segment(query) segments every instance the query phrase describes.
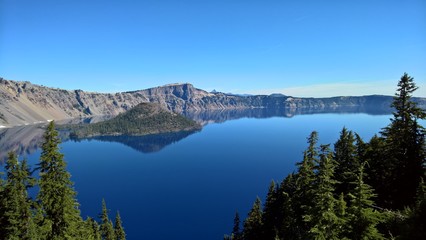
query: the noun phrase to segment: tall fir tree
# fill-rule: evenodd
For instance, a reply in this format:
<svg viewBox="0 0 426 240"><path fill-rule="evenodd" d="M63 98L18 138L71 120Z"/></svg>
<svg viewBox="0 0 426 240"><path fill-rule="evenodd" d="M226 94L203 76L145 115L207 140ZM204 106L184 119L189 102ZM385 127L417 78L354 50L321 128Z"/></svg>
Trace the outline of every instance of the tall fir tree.
<svg viewBox="0 0 426 240"><path fill-rule="evenodd" d="M233 227L232 234L232 236L231 234L233 240L242 240L242 233L240 227L240 217L237 211L235 214Z"/></svg>
<svg viewBox="0 0 426 240"><path fill-rule="evenodd" d="M278 212L277 216L278 234L278 239L284 239L288 240L297 239L300 235L300 229L297 225L298 220L302 217L295 215L294 206L294 198L297 187L295 174L291 173L282 181L277 191L277 200Z"/></svg>
<svg viewBox="0 0 426 240"><path fill-rule="evenodd" d="M1 197L3 212L1 218L0 237L2 239L36 239L37 237L36 226L34 225L33 218L32 201L28 195L27 188L34 186L34 179L31 175L28 165L25 159L20 164L15 153L10 152L7 159L5 168L7 172L7 179L4 186L3 192Z"/></svg>
<svg viewBox="0 0 426 240"><path fill-rule="evenodd" d="M263 227L263 239L274 239L278 232L278 230L280 226L277 225L278 221L279 207L277 203L277 191L276 186L274 181L271 181L264 205L262 217Z"/></svg>
<svg viewBox="0 0 426 240"><path fill-rule="evenodd" d="M112 223L108 216L108 210L106 206L105 200L103 198L102 202L102 206L101 221L100 230L102 238L102 239L107 240L116 240L116 238L114 228Z"/></svg>
<svg viewBox="0 0 426 240"><path fill-rule="evenodd" d="M349 225L349 230L347 234L347 238L355 240L374 239L383 239L383 236L378 231L376 227L381 221L381 214L377 211L372 208L374 203L372 199L376 196L373 192L373 189L369 185L364 182L364 164L359 166L359 167L356 181L351 183L355 186L353 190L349 195L351 199L350 206L348 210L349 215L348 219Z"/></svg>
<svg viewBox="0 0 426 240"><path fill-rule="evenodd" d="M309 231L310 237L308 238L319 240L341 239L341 235L343 230L343 219L339 218L336 212L337 208L336 207L337 201L333 195L335 182L334 175L335 163L330 150L329 145L321 145L320 149L319 160L317 167L317 173L313 189L311 190L313 195L313 205L304 216L304 220L310 223L311 227Z"/></svg>
<svg viewBox="0 0 426 240"><path fill-rule="evenodd" d="M243 235L244 240L257 240L262 239L262 216L261 201L259 197L258 196L256 200L253 205L253 206L248 215L248 216L244 222L244 226Z"/></svg>
<svg viewBox="0 0 426 240"><path fill-rule="evenodd" d="M336 182L336 192L339 196L342 193L347 194L351 189L351 182L355 181L356 177L356 172L359 167L360 161L357 154L357 148L355 144L355 138L352 132L353 131L349 131L344 127L340 133L340 137L334 145L334 159L336 163L335 176Z"/></svg>
<svg viewBox="0 0 426 240"><path fill-rule="evenodd" d="M385 180L391 182L390 187L386 190L390 193L389 206L396 209L401 209L405 206L411 205L415 202L416 189L422 176L424 176L426 151L425 146L425 129L417 123L419 119L425 119L426 115L425 111L418 107L416 103L412 100L412 95L418 88L415 83L413 78L406 73L399 80L397 90L392 105L395 109L390 125L383 129L382 134L384 136L386 144L385 158L387 162L386 170L391 172L392 176Z"/></svg>
<svg viewBox="0 0 426 240"><path fill-rule="evenodd" d="M116 215L114 229L115 235L117 240L124 240L126 239L126 235L124 229L122 225L122 221L119 213L118 210Z"/></svg>
<svg viewBox="0 0 426 240"><path fill-rule="evenodd" d="M59 151L60 140L53 121L49 123L44 135L44 142L42 145L42 151L39 166L40 175L39 184L39 192L37 198L41 205L44 217L43 223L46 229L50 229L48 233L48 238L54 240L72 238L76 239L83 238L81 228L83 222L80 216L79 205L76 199L76 193L73 188L73 184L70 179L70 175L66 168L66 164L61 153Z"/></svg>
<svg viewBox="0 0 426 240"><path fill-rule="evenodd" d="M315 165L318 161L318 133L314 130L307 139L308 146L304 153L302 162L297 163L298 168L298 172L295 176L296 180L296 189L293 197L292 206L294 211L295 219L294 229L297 238L304 239L309 236L306 235L310 228L309 222L304 221L302 217L307 214L308 209L310 209L312 205L312 190L315 179Z"/></svg>

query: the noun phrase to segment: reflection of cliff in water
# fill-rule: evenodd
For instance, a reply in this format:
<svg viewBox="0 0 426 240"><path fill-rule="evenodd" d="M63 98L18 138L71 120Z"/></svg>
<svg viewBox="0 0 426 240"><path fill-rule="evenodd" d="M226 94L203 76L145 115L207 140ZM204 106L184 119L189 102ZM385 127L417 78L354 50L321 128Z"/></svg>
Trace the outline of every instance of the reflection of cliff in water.
<svg viewBox="0 0 426 240"><path fill-rule="evenodd" d="M335 114L355 114L364 113L370 115L388 115L392 113L392 108L377 108L377 106L371 105L372 106L367 105L365 106L326 107L322 108L263 108L243 109L221 110L208 111L186 112L184 114L185 116L194 120L204 125L211 123L221 123L230 120L234 120L242 118L264 118L279 117L290 118L299 115L322 114L326 114L330 113Z"/></svg>
<svg viewBox="0 0 426 240"><path fill-rule="evenodd" d="M31 154L41 147L43 140L43 136L47 123L45 123L30 125L26 125L9 128L0 128L0 164L6 160L8 153L12 151L16 153L20 157L26 158L25 157ZM82 118L70 119L62 120L55 123L59 126L62 124L85 124L94 123L111 118L107 116L96 116L98 117ZM69 132L59 131L59 136L63 142L69 140Z"/></svg>
<svg viewBox="0 0 426 240"><path fill-rule="evenodd" d="M160 134L140 136L130 136L126 135L116 136L100 136L88 138L85 139L91 140L95 140L107 142L116 142L121 143L143 153L148 153L157 152L161 150L165 147L169 145L179 141L199 131L183 131L179 132L167 133Z"/></svg>
<svg viewBox="0 0 426 240"><path fill-rule="evenodd" d="M378 106L373 104L366 104L362 106L317 108L266 108L242 109L190 112L185 112L186 116L204 125L211 123L218 123L241 118L259 118L282 117L289 118L297 115L334 113L335 114L348 114L363 113L371 115L388 115L392 113L392 108L376 107ZM20 156L24 157L36 151L42 145L44 129L46 124L22 126L11 128L0 129L0 163L6 158L9 151L14 151ZM187 137L195 132L181 132L179 133L174 133L144 136L118 136L100 137L93 138L101 141L120 142L144 153L159 151L166 146ZM75 119L66 121L61 123L88 123L97 122L106 118L100 117L99 118L81 119ZM69 141L69 132L59 131L62 141Z"/></svg>
<svg viewBox="0 0 426 240"><path fill-rule="evenodd" d="M44 131L42 125L31 125L27 126L22 126L11 128L0 129L0 162L2 162L7 158L8 152L12 151L19 155L24 157L32 153L38 149L41 144Z"/></svg>

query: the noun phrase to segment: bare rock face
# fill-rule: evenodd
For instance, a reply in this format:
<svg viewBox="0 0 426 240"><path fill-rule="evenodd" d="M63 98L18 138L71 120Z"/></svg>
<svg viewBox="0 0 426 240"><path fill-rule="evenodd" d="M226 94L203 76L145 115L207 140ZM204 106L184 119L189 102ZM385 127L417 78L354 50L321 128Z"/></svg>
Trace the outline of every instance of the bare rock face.
<svg viewBox="0 0 426 240"><path fill-rule="evenodd" d="M241 96L216 92L212 93L193 87L190 83L180 84L173 84L137 91L114 93L96 93L79 90L72 91L46 87L26 82L13 81L0 78L0 127L32 124L54 120L61 120L75 118L83 118L95 116L113 116L126 111L143 102L149 102L158 103L163 108L177 113L220 110L269 108L268 109L282 108L289 109L307 109L316 110L346 107L357 107L381 109L389 108L393 97L385 96L342 97L324 98L298 98L275 94L271 95ZM426 100L422 98L415 98L420 107L426 108Z"/></svg>

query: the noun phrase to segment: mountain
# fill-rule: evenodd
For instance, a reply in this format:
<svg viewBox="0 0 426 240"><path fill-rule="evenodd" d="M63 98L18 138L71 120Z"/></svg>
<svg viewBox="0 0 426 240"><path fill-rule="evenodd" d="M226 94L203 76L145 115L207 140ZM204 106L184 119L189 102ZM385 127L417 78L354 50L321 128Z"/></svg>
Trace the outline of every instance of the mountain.
<svg viewBox="0 0 426 240"><path fill-rule="evenodd" d="M201 125L179 114L171 112L162 108L159 104L153 103L141 103L124 113L122 113L111 119L96 123L91 124L77 125L70 125L71 134L69 135L73 138L84 138L98 136L108 136L131 135L141 136L145 135L186 131L196 131L201 129Z"/></svg>
<svg viewBox="0 0 426 240"><path fill-rule="evenodd" d="M274 109L278 108L319 110L346 107L357 107L388 110L393 97L376 95L370 96L350 97L314 98L300 98L276 94L272 95L253 95L247 96L233 95L217 92L209 92L196 88L189 83L181 84L172 84L143 90L115 93L98 93L76 90L72 91L41 86L26 82L13 81L0 78L0 126L12 126L30 124L52 120L61 120L75 118L83 118L95 116L115 116L128 110L143 102L157 103L163 108L176 113L197 112L209 110L236 110L265 108ZM415 98L421 107L426 108L426 98Z"/></svg>

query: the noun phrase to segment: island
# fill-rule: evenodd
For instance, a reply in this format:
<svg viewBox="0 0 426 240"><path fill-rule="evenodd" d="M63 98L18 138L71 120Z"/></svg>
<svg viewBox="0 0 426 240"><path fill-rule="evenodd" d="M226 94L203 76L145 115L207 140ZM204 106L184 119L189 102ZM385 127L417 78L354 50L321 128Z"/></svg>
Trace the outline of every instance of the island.
<svg viewBox="0 0 426 240"><path fill-rule="evenodd" d="M79 139L100 136L118 136L123 135L140 136L153 134L179 132L182 131L197 131L202 129L200 124L177 113L174 113L163 108L159 104L153 103L141 103L126 112L122 113L111 119L101 122L90 124L67 125L67 127L70 131L70 138Z"/></svg>

